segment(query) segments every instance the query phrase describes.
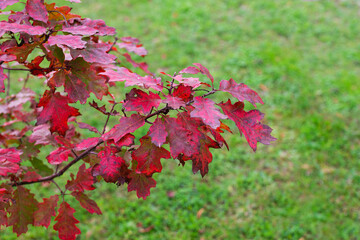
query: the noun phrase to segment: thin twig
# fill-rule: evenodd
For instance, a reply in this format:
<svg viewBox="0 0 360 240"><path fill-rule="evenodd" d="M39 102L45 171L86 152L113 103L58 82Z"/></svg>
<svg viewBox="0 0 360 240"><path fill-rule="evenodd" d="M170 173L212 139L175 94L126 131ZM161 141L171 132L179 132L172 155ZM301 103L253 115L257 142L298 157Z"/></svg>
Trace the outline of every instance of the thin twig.
<svg viewBox="0 0 360 240"><path fill-rule="evenodd" d="M108 115L105 123L103 129L102 134L104 134L106 130L107 125L109 121L109 119L111 115L112 111L113 113L114 108L117 103L114 103Z"/></svg>
<svg viewBox="0 0 360 240"><path fill-rule="evenodd" d="M107 53L109 53L113 50L112 49L115 45L118 40L118 37L115 37L114 41L111 46L110 49Z"/></svg>
<svg viewBox="0 0 360 240"><path fill-rule="evenodd" d="M9 96L10 94L10 71L8 68L7 86L7 90L6 95Z"/></svg>
<svg viewBox="0 0 360 240"><path fill-rule="evenodd" d="M63 192L62 190L58 184L53 180L51 180L52 184L53 182L59 190L62 195L64 194L64 190Z"/></svg>
<svg viewBox="0 0 360 240"><path fill-rule="evenodd" d="M54 12L58 13L62 15L64 19L66 27L69 27L67 20L64 14L59 11L53 10L48 10L49 13Z"/></svg>

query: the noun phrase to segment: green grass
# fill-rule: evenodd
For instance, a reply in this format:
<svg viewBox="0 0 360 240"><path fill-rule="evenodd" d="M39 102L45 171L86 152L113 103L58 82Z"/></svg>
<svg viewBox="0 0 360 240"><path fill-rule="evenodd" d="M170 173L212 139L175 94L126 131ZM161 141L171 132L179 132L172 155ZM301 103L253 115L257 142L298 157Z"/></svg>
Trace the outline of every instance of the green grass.
<svg viewBox="0 0 360 240"><path fill-rule="evenodd" d="M202 1L184 0L180 1L166 0L143 1L139 0L106 1L84 0L82 4L73 4L75 12L87 17L106 20L107 24L118 28L118 36L131 36L140 38L150 54L145 58L153 71L176 72L194 62L204 63L218 81L232 77L239 82L243 82L258 92L266 103L258 108L266 114L266 123L273 128L278 141L269 146L260 145L256 154L252 153L244 138L237 133L228 136L230 151L223 149L214 152L214 158L209 173L205 178L192 174L190 164L180 168L173 160L163 161L164 169L161 174L156 174L157 186L146 201L137 199L135 192L127 193L126 188L102 183L90 195L97 201L103 212L103 216L91 216L74 203L82 232L80 239L358 239L360 235L360 110L359 106L360 86L360 35L359 14L360 8L355 1L245 0L207 0ZM30 227L29 232L18 239L47 239L56 238L56 233L51 229ZM0 232L0 239L15 239L16 235L9 228ZM144 227L154 227L148 232L142 232L139 223ZM94 123L100 120L93 118L86 121ZM168 197L169 192L175 193L175 197ZM34 193L39 186L32 186ZM40 195L49 196L44 190ZM197 217L200 208L203 214Z"/></svg>

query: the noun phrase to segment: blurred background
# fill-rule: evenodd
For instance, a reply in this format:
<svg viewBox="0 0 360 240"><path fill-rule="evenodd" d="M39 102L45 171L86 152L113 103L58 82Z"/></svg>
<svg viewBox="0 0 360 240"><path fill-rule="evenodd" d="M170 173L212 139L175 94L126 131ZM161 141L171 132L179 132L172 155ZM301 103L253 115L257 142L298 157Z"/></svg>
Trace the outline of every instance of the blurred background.
<svg viewBox="0 0 360 240"><path fill-rule="evenodd" d="M257 108L265 114L265 123L274 128L273 135L279 139L270 146L260 145L255 154L233 125L234 134L226 136L231 150L222 149L213 151L214 158L208 174L202 179L200 174L192 175L191 163L180 168L175 160L163 160L163 173L154 175L157 185L146 200L137 199L135 192L128 193L126 188L104 183L96 185L98 189L89 194L98 204L103 212L103 216L91 215L74 202L75 216L81 223L77 226L83 231L79 239L202 239L360 239L360 110L359 106L360 94L360 2L353 0L201 0L147 0L83 0L81 4L73 4L63 1L54 2L73 6L73 12L94 19L104 19L107 25L115 27L119 37L130 36L139 38L149 53L145 59L154 73L162 71L172 74L198 61L208 68L217 81L232 77L235 81L244 83L259 93L265 103ZM50 225L49 229L30 227L29 232L18 239L57 239L57 234ZM0 232L2 239L16 239L16 234L7 229ZM34 186L32 191L39 191L39 186ZM85 120L96 122L98 118Z"/></svg>

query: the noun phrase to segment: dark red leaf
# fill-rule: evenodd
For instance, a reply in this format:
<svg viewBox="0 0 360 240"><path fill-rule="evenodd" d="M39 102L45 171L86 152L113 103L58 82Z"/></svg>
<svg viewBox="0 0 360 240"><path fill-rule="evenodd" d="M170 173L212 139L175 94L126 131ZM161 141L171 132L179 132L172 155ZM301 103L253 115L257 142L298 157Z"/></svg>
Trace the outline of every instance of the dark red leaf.
<svg viewBox="0 0 360 240"><path fill-rule="evenodd" d="M27 0L25 8L27 12L34 20L38 20L43 22L47 22L48 20L48 13L45 7L44 2L43 0Z"/></svg>
<svg viewBox="0 0 360 240"><path fill-rule="evenodd" d="M133 132L145 124L145 117L142 116L137 114L134 114L130 117L123 117L120 119L120 123L114 126L109 132L104 134L102 137L103 140L107 140L112 139L116 142L117 142L124 136L129 133Z"/></svg>
<svg viewBox="0 0 360 240"><path fill-rule="evenodd" d="M75 211L68 203L64 201L65 202L62 202L58 211L58 214L54 221L58 222L54 225L54 230L58 231L59 233L59 238L63 240L74 240L76 239L76 235L80 234L82 232L75 226L80 222L76 219L75 219L73 215Z"/></svg>
<svg viewBox="0 0 360 240"><path fill-rule="evenodd" d="M93 35L97 33L98 31L95 29L91 27L82 25L77 26L63 27L62 31L65 32L70 33L76 35Z"/></svg>
<svg viewBox="0 0 360 240"><path fill-rule="evenodd" d="M76 145L75 150L78 151L85 150L92 147L96 146L99 141L99 137L92 137L94 138L90 138L82 140L79 144Z"/></svg>
<svg viewBox="0 0 360 240"><path fill-rule="evenodd" d="M24 25L26 24L11 23L2 21L1 23L0 21L0 29L1 29L0 33L5 33L3 32L9 31L14 33L23 32L27 33L31 35L40 35L45 33L46 32L46 28L40 26Z"/></svg>
<svg viewBox="0 0 360 240"><path fill-rule="evenodd" d="M114 140L109 140L108 142L109 144L113 144L120 148L124 146L130 147L130 146L134 145L134 142L135 136L129 133L128 133L117 142L112 141Z"/></svg>
<svg viewBox="0 0 360 240"><path fill-rule="evenodd" d="M162 119L158 118L157 118L151 127L150 127L148 135L151 137L151 140L158 148L166 142L166 138L168 134L166 131L166 127Z"/></svg>
<svg viewBox="0 0 360 240"><path fill-rule="evenodd" d="M176 97L181 98L184 102L188 102L192 100L193 98L193 88L189 86L185 86L182 84L181 84L175 88L173 92L173 96Z"/></svg>
<svg viewBox="0 0 360 240"><path fill-rule="evenodd" d="M145 200L150 194L150 188L152 188L156 186L156 181L151 177L147 176L144 174L140 174L133 172L130 175L129 173L129 178L131 179L128 185L128 192L136 190L138 198L142 198Z"/></svg>
<svg viewBox="0 0 360 240"><path fill-rule="evenodd" d="M137 167L136 171L139 173L143 173L147 175L151 175L155 172L161 172L162 168L162 166L160 160L162 158L169 159L170 157L170 153L165 149L164 148L155 146L151 141L150 137L146 136L144 136L144 137L140 139L141 144L139 148L132 152L132 157L137 163Z"/></svg>
<svg viewBox="0 0 360 240"><path fill-rule="evenodd" d="M82 40L81 41L82 37L81 36L67 35L57 35L53 36L51 35L48 40L48 43L50 46L53 45L63 46L64 45L71 48L78 49L85 48L86 44L86 42Z"/></svg>
<svg viewBox="0 0 360 240"><path fill-rule="evenodd" d="M107 53L111 46L111 45L104 43L98 43L94 44L88 43L85 49L78 50L72 49L71 49L70 53L74 60L78 57L83 57L85 61L91 63L95 63L108 64L113 63L116 58L114 55Z"/></svg>
<svg viewBox="0 0 360 240"><path fill-rule="evenodd" d="M132 89L127 95L126 93L126 98L125 102L123 106L126 110L127 111L136 111L140 113L145 115L149 114L152 108L156 108L160 105L161 100L160 96L149 91L149 95L145 92L141 90L137 89Z"/></svg>
<svg viewBox="0 0 360 240"><path fill-rule="evenodd" d="M11 54L16 56L19 63L23 63L27 60L28 56L39 44L40 43L35 42L33 43L26 43L20 46L16 46L8 49L6 51L7 54Z"/></svg>
<svg viewBox="0 0 360 240"><path fill-rule="evenodd" d="M2 10L6 8L7 6L12 5L18 2L20 0L2 0L0 3L0 9Z"/></svg>
<svg viewBox="0 0 360 240"><path fill-rule="evenodd" d="M49 121L51 125L50 132L57 132L62 135L64 135L68 129L68 125L67 123L68 119L72 116L76 116L80 115L79 111L75 108L68 105L68 103L72 103L68 97L62 96L58 92L54 93L48 90L46 90L37 107L43 107L43 109L38 116L37 121L37 125L43 124Z"/></svg>
<svg viewBox="0 0 360 240"><path fill-rule="evenodd" d="M162 100L163 103L168 104L168 106L174 109L179 109L181 107L185 107L186 105L186 104L181 98L170 95L165 96L165 99Z"/></svg>
<svg viewBox="0 0 360 240"><path fill-rule="evenodd" d="M0 176L6 176L8 172L9 173L15 173L20 169L19 167L20 157L20 153L18 150L14 149L0 149Z"/></svg>
<svg viewBox="0 0 360 240"><path fill-rule="evenodd" d="M23 233L26 233L28 230L27 224L34 224L34 213L38 208L38 203L34 197L34 195L27 189L21 186L17 186L17 188L13 194L13 204L9 207L8 211L10 214L8 221L8 225L13 227L13 232L17 233L17 237Z"/></svg>
<svg viewBox="0 0 360 240"><path fill-rule="evenodd" d="M277 139L273 137L272 138L271 133L272 129L268 126L260 123L264 116L260 111L256 110L252 110L248 112L244 111L244 102L237 102L232 106L230 99L225 103L217 104L222 108L224 112L230 119L234 121L236 125L239 129L244 135L248 142L251 148L256 152L257 146L257 142L265 144L270 144L271 141L275 141Z"/></svg>
<svg viewBox="0 0 360 240"><path fill-rule="evenodd" d="M194 98L194 102L193 105L195 108L190 114L191 117L198 117L202 119L204 123L208 125L214 129L220 127L220 119L226 119L227 117L218 110L214 105L215 103L210 99L204 98L199 96Z"/></svg>
<svg viewBox="0 0 360 240"><path fill-rule="evenodd" d="M90 199L87 195L82 192L76 191L72 192L71 195L75 197L79 202L82 207L85 208L88 212L92 214L95 213L99 215L103 214L102 213L100 209L94 200Z"/></svg>
<svg viewBox="0 0 360 240"><path fill-rule="evenodd" d="M43 198L43 202L38 204L38 209L34 214L34 225L37 226L43 226L47 228L49 227L51 221L51 217L56 215L55 207L56 208L57 207L58 199L59 199L58 195L54 195L49 198Z"/></svg>
<svg viewBox="0 0 360 240"><path fill-rule="evenodd" d="M71 150L64 147L61 147L53 151L46 157L49 163L55 165L61 164L62 162L67 161L68 161L68 157L70 153L71 155Z"/></svg>
<svg viewBox="0 0 360 240"><path fill-rule="evenodd" d="M71 180L68 180L66 185L66 189L72 191L78 191L82 192L86 190L93 190L96 188L93 186L94 182L94 178L91 173L91 169L87 169L85 168L85 164L82 164L79 168L78 172L77 173L76 179L74 179L74 175L72 173L71 176Z"/></svg>
<svg viewBox="0 0 360 240"><path fill-rule="evenodd" d="M220 83L219 90L228 92L232 94L237 99L242 102L245 100L249 101L252 104L256 107L256 103L259 103L264 104L264 103L257 93L249 88L248 87L248 86L243 83L237 84L232 78L228 81L223 79Z"/></svg>
<svg viewBox="0 0 360 240"><path fill-rule="evenodd" d="M96 175L100 175L103 177L106 182L114 182L118 181L119 178L122 177L123 168L128 166L125 166L125 161L121 157L116 155L117 151L117 149L113 147L106 146L105 149L98 154L101 160L95 171L99 174L94 174Z"/></svg>

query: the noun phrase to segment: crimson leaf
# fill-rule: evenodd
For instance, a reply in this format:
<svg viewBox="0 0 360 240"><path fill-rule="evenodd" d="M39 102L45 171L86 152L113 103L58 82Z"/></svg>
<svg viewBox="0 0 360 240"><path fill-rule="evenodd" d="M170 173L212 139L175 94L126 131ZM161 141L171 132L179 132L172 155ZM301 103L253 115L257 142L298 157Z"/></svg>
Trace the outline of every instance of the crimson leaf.
<svg viewBox="0 0 360 240"><path fill-rule="evenodd" d="M123 105L126 110L129 111L136 111L141 113L142 114L149 114L152 108L156 108L160 105L161 100L160 96L151 92L150 91L149 95L145 92L141 90L137 89L132 89L126 96L125 104Z"/></svg>
<svg viewBox="0 0 360 240"><path fill-rule="evenodd" d="M161 120L163 119L157 118L149 130L149 134L147 134L151 137L151 141L158 147L159 147L165 143L167 135L166 128L163 121Z"/></svg>
<svg viewBox="0 0 360 240"><path fill-rule="evenodd" d="M66 186L65 186L67 190L74 191L78 191L82 192L86 190L93 190L96 188L92 185L94 184L94 179L91 173L91 170L85 168L85 164L82 164L79 168L78 172L77 173L76 179L74 179L74 175L72 173L71 176L71 180L68 180Z"/></svg>
<svg viewBox="0 0 360 240"><path fill-rule="evenodd" d="M15 149L0 149L0 176L6 176L8 172L9 173L16 173L19 169L20 155L19 151Z"/></svg>
<svg viewBox="0 0 360 240"><path fill-rule="evenodd" d="M144 174L140 174L133 172L130 174L129 175L130 179L131 179L128 185L128 191L136 191L137 193L138 198L142 198L145 200L150 194L150 188L152 188L156 186L156 181L151 177L147 176Z"/></svg>
<svg viewBox="0 0 360 240"><path fill-rule="evenodd" d="M54 195L49 198L44 198L42 203L38 203L38 209L34 214L34 225L37 226L43 226L47 228L50 224L52 216L56 216L56 212L55 209L57 205L59 199L58 195Z"/></svg>
<svg viewBox="0 0 360 240"><path fill-rule="evenodd" d="M74 218L73 214L75 211L66 201L62 202L58 211L58 214L54 221L58 222L54 225L54 229L59 232L59 238L65 240L74 240L76 239L76 235L80 234L81 232L76 226L79 222L78 220Z"/></svg>
<svg viewBox="0 0 360 240"><path fill-rule="evenodd" d="M25 8L27 12L34 20L38 20L43 22L47 22L48 20L48 13L45 7L44 2L43 0L28 0L26 3L26 4Z"/></svg>
<svg viewBox="0 0 360 240"><path fill-rule="evenodd" d="M70 194L75 197L79 202L81 206L87 210L88 212L92 214L95 213L99 215L103 214L102 213L100 209L94 200L90 199L85 193L77 191L75 191Z"/></svg>

